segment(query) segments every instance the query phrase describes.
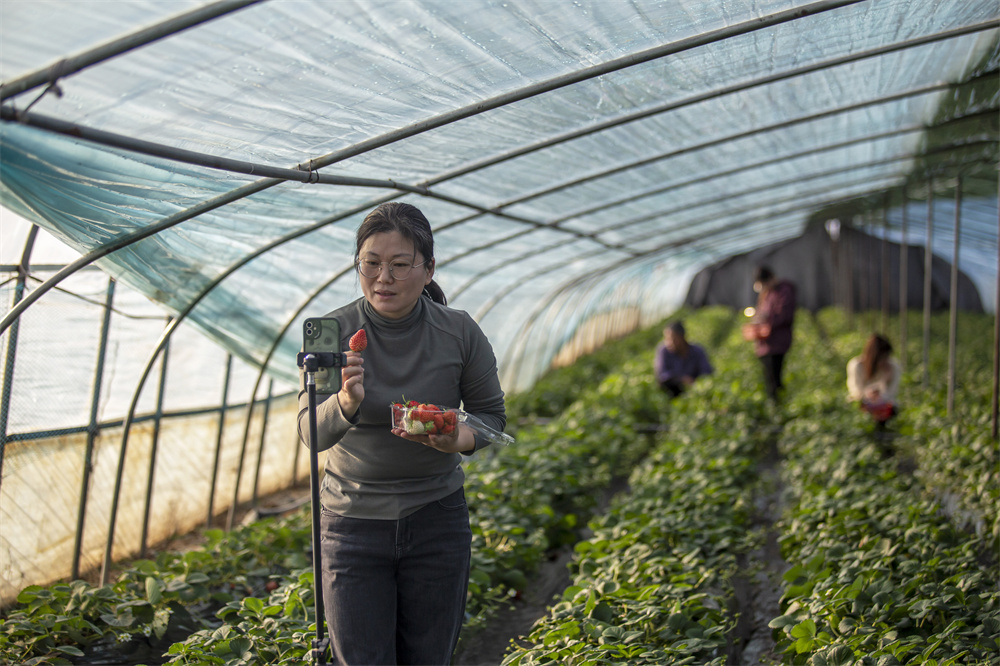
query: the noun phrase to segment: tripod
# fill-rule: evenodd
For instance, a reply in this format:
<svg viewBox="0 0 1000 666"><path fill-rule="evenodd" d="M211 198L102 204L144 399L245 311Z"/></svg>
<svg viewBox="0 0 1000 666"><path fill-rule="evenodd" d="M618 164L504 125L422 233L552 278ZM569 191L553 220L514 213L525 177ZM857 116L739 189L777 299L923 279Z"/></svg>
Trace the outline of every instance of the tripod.
<svg viewBox="0 0 1000 666"><path fill-rule="evenodd" d="M315 374L319 368L338 368L346 365L346 354L334 352L300 352L297 356L298 367L303 368L305 372L305 381L308 397L311 507L315 614L316 618L316 634L312 644L311 656L313 665L326 666L332 663L326 660L329 650L329 638L324 636L324 607L322 581L322 569L318 456L317 449L318 431L316 417L316 385Z"/></svg>

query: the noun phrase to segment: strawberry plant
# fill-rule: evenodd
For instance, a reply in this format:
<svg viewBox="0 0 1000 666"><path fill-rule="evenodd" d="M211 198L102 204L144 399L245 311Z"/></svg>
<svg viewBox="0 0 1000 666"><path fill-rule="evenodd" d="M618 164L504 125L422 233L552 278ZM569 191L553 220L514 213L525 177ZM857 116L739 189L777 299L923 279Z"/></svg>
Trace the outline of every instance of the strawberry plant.
<svg viewBox="0 0 1000 666"><path fill-rule="evenodd" d="M998 605L996 540L971 537L953 511L943 511L937 499L944 485L968 507L978 504L997 516L995 444L985 442L985 420L967 406L980 403L973 391L944 437L940 429L915 427L905 410L896 444L904 467L920 437L935 441L936 461L913 455L921 464L913 475L897 472L865 417L844 400L845 359L863 346L864 333L830 325L828 312L814 319L804 312L799 318L798 347L790 357L787 383L797 389L778 410L761 401L755 378L734 369L731 343L712 356L719 372L694 392L698 400L728 384L729 399L706 405L713 414L710 429L717 438L732 435L723 424L734 413L743 415L742 431L762 449L770 437L778 433L788 496L799 501L784 521L783 551L792 564L785 576L784 614L772 621L786 663L987 663L997 653ZM666 579L686 580L681 554L666 547L660 556L657 532L649 527L671 509L640 503L645 473L662 454L659 448L631 479L633 496L620 502L639 502L636 522L620 524L610 518L594 518L595 537L577 546L576 580L563 599L507 656L505 664L655 662L725 663L722 640L708 647L678 629L695 629L694 637L718 637L728 631L727 617L695 614L700 629L688 623L691 617L680 612L664 623L658 614L669 602L662 598L636 612L636 588L648 596L654 590L621 583L621 572L658 565L664 558L679 569L660 573L654 593L661 593ZM671 416L670 438L695 431L683 418L684 402ZM743 552L724 537L714 533L711 542L722 545L722 557ZM694 450L711 450L710 442L685 442ZM678 646L684 650L709 649L699 654L665 652ZM657 635L632 618L650 619ZM716 608L726 605L728 593L713 598ZM614 550L623 551L627 565L613 557ZM688 595L697 602L704 597L691 587ZM612 539L598 531L613 524ZM695 560L687 562L695 572L705 571ZM669 482L656 485L669 498ZM675 537L684 531L673 524L670 534ZM670 644L671 629L681 640ZM976 373L967 363L965 377ZM641 535L632 541L622 535Z"/></svg>
<svg viewBox="0 0 1000 666"><path fill-rule="evenodd" d="M641 664L681 663L724 664L727 660L730 633L735 621L729 610L733 598L730 580L737 566L737 556L753 546L756 536L747 530L748 499L752 494L754 461L759 453L744 411L732 409L728 392L716 388L744 382L740 369L694 385L690 398L671 404L669 431L662 434L655 450L629 477L630 492L617 497L608 514L591 520L592 537L575 547L573 584L520 644L508 651L504 665L618 663ZM691 321L688 330L698 331L697 321Z"/></svg>
<svg viewBox="0 0 1000 666"><path fill-rule="evenodd" d="M252 596L230 602L216 614L222 623L217 629L206 629L191 634L185 641L173 644L167 652L169 663L194 665L209 664L305 664L311 662L311 651L316 629L315 623L313 574L311 569L300 572L295 579L278 588L266 600Z"/></svg>
<svg viewBox="0 0 1000 666"><path fill-rule="evenodd" d="M939 473L962 455L959 442L920 423L920 406L905 408L893 446L904 462L911 456L916 466L912 475L893 458L885 458L883 439L871 435L858 414L823 397L821 410L815 392L796 395L798 413L811 415L787 424L781 438L787 488L794 490L794 503L784 520L783 553L792 566L785 575L784 614L770 623L779 632L787 663L987 663L1000 649L997 639L1000 622L1000 598L996 586L997 540L968 531L938 502L943 485L968 498L969 473ZM812 380L833 396L842 377L829 366L810 368ZM921 453L920 432L945 460L931 460ZM836 339L863 342L863 335L831 327ZM983 504L995 514L998 503L987 493L981 494ZM807 336L807 354L822 353L813 347L818 337ZM975 470L986 466L973 456L964 458ZM951 430L971 428L962 415ZM917 427L904 419L916 414Z"/></svg>
<svg viewBox="0 0 1000 666"><path fill-rule="evenodd" d="M100 650L134 641L150 640L154 645L165 636L175 608L161 602L160 587L154 582L147 586L145 595L139 598L128 595L124 585L93 587L81 580L66 584L58 584L47 587L29 586L18 594L18 608L5 616L0 633L0 654L6 663L31 665L72 663L72 658L85 656L84 647Z"/></svg>
<svg viewBox="0 0 1000 666"><path fill-rule="evenodd" d="M220 530L206 530L204 548L183 552L161 551L155 560L137 560L125 569L115 583L97 587L81 580L44 587L30 586L19 593L18 606L8 612L0 624L0 656L11 663L42 664L68 663L65 658L144 648L161 655L170 644L163 637L192 632L217 623L213 612L230 602L263 591L272 576L279 576L297 568L310 565L307 553L310 541L308 512L301 512L283 520L265 519L252 526L244 526L227 533Z"/></svg>
<svg viewBox="0 0 1000 666"><path fill-rule="evenodd" d="M788 400L777 408L764 398L757 361L739 335L738 316L721 307L685 314L689 338L708 347L717 373L699 380L680 400L670 401L655 384L650 371L661 324L609 345L569 367L550 372L534 390L507 402L516 446L489 448L464 463L473 534L472 568L463 641L473 640L501 606L515 601L543 560L556 550L574 545L573 584L504 663L728 663L740 655L733 581L762 537L751 521L761 486L761 461L777 454L786 505L780 541L786 561L781 613L771 621L782 663L990 663L1000 628L996 571L998 556L996 445L988 436L984 363L988 319L963 316L958 379L962 397L952 417L945 415L942 383L947 356L936 346L929 359L931 375L939 380L925 389L915 368L903 380L902 412L894 421L893 456L886 457L886 441L873 436L869 419L844 399L844 366L867 336L840 310L799 314L795 345L787 361ZM204 548L133 562L113 585L97 588L81 582L23 589L20 603L0 620L0 658L11 663L68 663L139 642L180 664L307 663L314 630L308 509L229 532L208 531ZM601 493L624 477L630 487L599 514ZM916 335L907 344L912 365L921 353ZM947 331L946 315L934 317L935 336Z"/></svg>

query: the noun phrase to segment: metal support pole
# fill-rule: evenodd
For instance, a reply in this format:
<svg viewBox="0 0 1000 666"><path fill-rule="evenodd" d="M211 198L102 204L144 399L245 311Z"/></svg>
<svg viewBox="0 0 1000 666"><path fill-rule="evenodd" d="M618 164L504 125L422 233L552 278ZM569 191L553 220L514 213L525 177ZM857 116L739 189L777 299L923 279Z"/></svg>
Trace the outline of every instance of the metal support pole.
<svg viewBox="0 0 1000 666"><path fill-rule="evenodd" d="M870 275L870 239L868 231L867 219L862 215L859 227L860 234L857 248L858 252L859 262L857 277L858 306L857 310L858 318L858 325L863 332L868 328L867 319L868 315L870 291L869 287Z"/></svg>
<svg viewBox="0 0 1000 666"><path fill-rule="evenodd" d="M869 261L867 252L868 248L868 242L866 221L863 216L859 216L858 236L855 248L857 259L856 272L857 324L860 329L864 331L868 297L867 282L867 274Z"/></svg>
<svg viewBox="0 0 1000 666"><path fill-rule="evenodd" d="M929 373L929 358L931 311L932 269L933 211L933 179L929 179L927 186L928 190L927 201L927 223L924 260L924 298L923 321L923 386L926 390L930 384Z"/></svg>
<svg viewBox="0 0 1000 666"><path fill-rule="evenodd" d="M100 429L98 419L103 376L115 289L115 280L109 276L106 292L106 297L91 397L91 406L88 425L77 517L71 573L73 580L80 578L80 562L92 467L93 452L95 441Z"/></svg>
<svg viewBox="0 0 1000 666"><path fill-rule="evenodd" d="M831 239L830 249L831 251L832 276L831 293L832 303L835 307L842 303L842 284L840 278L839 236L839 230L836 235L832 234L828 234Z"/></svg>
<svg viewBox="0 0 1000 666"><path fill-rule="evenodd" d="M998 247L997 279L994 306L995 313L994 330L993 371L992 429L992 439L998 439L998 421L1000 421L1000 201L998 201ZM1000 178L998 178L998 193L1000 193Z"/></svg>
<svg viewBox="0 0 1000 666"><path fill-rule="evenodd" d="M844 288L847 313L847 325L849 329L854 329L855 295L855 267L857 263L857 236L854 232L853 218L852 216L851 234L843 236L844 244L841 256L842 258L841 265L843 273Z"/></svg>
<svg viewBox="0 0 1000 666"><path fill-rule="evenodd" d="M7 441L7 429L9 421L10 402L15 365L19 328L19 321L15 320L10 327L10 332L8 336L3 378L2 393L0 397L0 483L2 483L2 477L4 454ZM26 288L26 283L30 270L30 259L39 228L33 223L25 241L21 259L18 265L18 274L13 297L12 307L16 306L23 298Z"/></svg>
<svg viewBox="0 0 1000 666"><path fill-rule="evenodd" d="M951 270L950 300L949 343L948 382L947 393L947 412L949 416L953 414L955 399L957 336L958 284L962 194L962 178L959 174L956 184L955 199L954 232L953 255Z"/></svg>
<svg viewBox="0 0 1000 666"><path fill-rule="evenodd" d="M859 223L859 233L857 245L858 266L856 283L857 287L857 305L858 325L862 331L866 328L866 322L869 290L868 285L870 260L869 255L869 239L867 231L867 221L862 214Z"/></svg>
<svg viewBox="0 0 1000 666"><path fill-rule="evenodd" d="M212 476L207 509L206 527L211 527L214 510L214 497L218 480L218 475L225 425L228 397L228 390L230 382L233 356L228 353L227 358L225 377L218 421L217 435L212 472Z"/></svg>
<svg viewBox="0 0 1000 666"><path fill-rule="evenodd" d="M881 320L880 330L884 333L888 332L890 312L889 291L890 274L888 256L889 252L888 243L888 231L889 227L888 218L889 207L891 203L890 193L886 193L884 199L882 222L882 228L883 234L881 244Z"/></svg>
<svg viewBox="0 0 1000 666"><path fill-rule="evenodd" d="M907 335L908 305L908 232L907 192L905 186L902 191L900 258L899 277L900 283L899 306L900 321L899 360L902 373L905 374L907 366Z"/></svg>
<svg viewBox="0 0 1000 666"><path fill-rule="evenodd" d="M295 485L298 481L298 467L300 463L300 457L303 446L295 446L292 458L291 476L289 484L291 486Z"/></svg>
<svg viewBox="0 0 1000 666"><path fill-rule="evenodd" d="M260 474L264 453L270 408L273 397L273 388L274 380L270 379L268 386L268 390L264 405L259 441L258 453L253 483L252 506L257 507L259 498L259 488Z"/></svg>
<svg viewBox="0 0 1000 666"><path fill-rule="evenodd" d="M66 77L94 65L119 55L212 20L261 1L259 0L220 0L134 32L128 35L100 45L80 54L61 60L57 64L47 66L6 82L0 88L0 100L4 100L32 89L55 81L60 77Z"/></svg>
<svg viewBox="0 0 1000 666"><path fill-rule="evenodd" d="M289 486L294 486L298 481L298 466L300 463L300 457L303 446L298 446L294 448L294 453L292 457L291 473L289 482Z"/></svg>
<svg viewBox="0 0 1000 666"><path fill-rule="evenodd" d="M876 319L878 315L878 297L879 291L878 279L879 273L877 265L876 250L876 239L874 233L875 223L869 218L867 226L868 239L867 243L868 259L868 285L867 306L868 314L867 319L869 326L867 333L877 330Z"/></svg>
<svg viewBox="0 0 1000 666"><path fill-rule="evenodd" d="M128 415L122 427L122 442L120 447L110 511L106 540L104 557L100 577L100 585L106 585L113 558L113 549L118 510L124 474L128 439L131 428L132 418L140 397L142 388L153 363L174 329L177 321L168 317L164 335L153 354L133 395Z"/></svg>
<svg viewBox="0 0 1000 666"><path fill-rule="evenodd" d="M156 462L158 450L158 441L161 428L170 347L170 339L168 338L163 347L157 396L156 409L151 437L151 444L150 457L147 475L147 486L145 500L143 524L140 545L140 555L145 557L148 544L148 528L150 521Z"/></svg>
<svg viewBox="0 0 1000 666"><path fill-rule="evenodd" d="M239 502L240 487L242 482L244 465L249 444L249 437L256 400L256 395L265 369L262 367L255 383L246 407L246 414L238 461L236 471L236 476L231 503L228 509L225 528L227 532L232 530Z"/></svg>

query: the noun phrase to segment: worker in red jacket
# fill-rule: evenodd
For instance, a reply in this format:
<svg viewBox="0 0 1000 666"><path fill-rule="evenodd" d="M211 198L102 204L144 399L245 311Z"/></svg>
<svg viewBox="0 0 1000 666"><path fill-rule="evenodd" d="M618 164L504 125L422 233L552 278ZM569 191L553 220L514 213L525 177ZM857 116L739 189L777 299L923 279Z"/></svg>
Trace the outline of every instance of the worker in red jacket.
<svg viewBox="0 0 1000 666"><path fill-rule="evenodd" d="M787 280L779 280L768 266L759 266L754 273L754 291L759 295L753 321L744 327L744 337L754 342L755 352L762 363L766 393L772 401L778 401L779 393L783 388L782 371L784 358L792 343L794 317L796 309L796 289L794 284Z"/></svg>

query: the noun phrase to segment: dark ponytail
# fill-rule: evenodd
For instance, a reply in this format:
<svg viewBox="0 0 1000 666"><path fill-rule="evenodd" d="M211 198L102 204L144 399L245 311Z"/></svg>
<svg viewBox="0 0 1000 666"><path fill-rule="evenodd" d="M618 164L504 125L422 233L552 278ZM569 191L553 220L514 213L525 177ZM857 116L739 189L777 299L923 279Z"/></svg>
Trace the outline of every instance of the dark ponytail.
<svg viewBox="0 0 1000 666"><path fill-rule="evenodd" d="M891 343L884 337L878 334L873 333L866 343L862 356L862 367L863 365L866 380L870 380L877 372L881 362L890 356L893 349Z"/></svg>
<svg viewBox="0 0 1000 666"><path fill-rule="evenodd" d="M422 212L413 205L400 202L387 202L378 206L367 215L357 231L355 261L359 261L361 249L365 241L374 234L397 232L414 243L414 249L423 256L425 262L434 262L434 242L430 224ZM446 305L447 300L443 291L433 279L423 288L423 294L439 304Z"/></svg>
<svg viewBox="0 0 1000 666"><path fill-rule="evenodd" d="M442 305L447 305L447 300L445 294L439 285L432 279L424 288L422 293L427 296L432 300Z"/></svg>

